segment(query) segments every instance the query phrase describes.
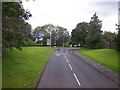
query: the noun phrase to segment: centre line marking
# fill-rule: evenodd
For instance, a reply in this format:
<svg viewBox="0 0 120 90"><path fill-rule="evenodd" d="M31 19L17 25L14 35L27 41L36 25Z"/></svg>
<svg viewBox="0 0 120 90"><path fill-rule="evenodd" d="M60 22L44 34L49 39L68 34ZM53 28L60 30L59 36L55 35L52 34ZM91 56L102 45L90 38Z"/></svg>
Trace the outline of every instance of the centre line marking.
<svg viewBox="0 0 120 90"><path fill-rule="evenodd" d="M81 86L81 85L75 73L73 73L74 76L79 86Z"/></svg>
<svg viewBox="0 0 120 90"><path fill-rule="evenodd" d="M69 63L69 62L66 58L67 63Z"/></svg>
<svg viewBox="0 0 120 90"><path fill-rule="evenodd" d="M66 60L66 55L65 58Z"/></svg>
<svg viewBox="0 0 120 90"><path fill-rule="evenodd" d="M72 68L70 64L69 65L69 66L72 71Z"/></svg>

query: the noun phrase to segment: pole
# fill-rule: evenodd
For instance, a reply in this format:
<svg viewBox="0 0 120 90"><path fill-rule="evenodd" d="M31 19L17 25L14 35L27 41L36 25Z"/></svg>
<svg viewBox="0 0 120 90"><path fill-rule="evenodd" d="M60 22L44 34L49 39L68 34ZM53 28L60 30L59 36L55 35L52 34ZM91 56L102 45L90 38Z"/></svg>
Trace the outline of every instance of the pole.
<svg viewBox="0 0 120 90"><path fill-rule="evenodd" d="M50 31L50 49L51 47L51 29Z"/></svg>
<svg viewBox="0 0 120 90"><path fill-rule="evenodd" d="M63 33L63 48L64 46L64 31Z"/></svg>

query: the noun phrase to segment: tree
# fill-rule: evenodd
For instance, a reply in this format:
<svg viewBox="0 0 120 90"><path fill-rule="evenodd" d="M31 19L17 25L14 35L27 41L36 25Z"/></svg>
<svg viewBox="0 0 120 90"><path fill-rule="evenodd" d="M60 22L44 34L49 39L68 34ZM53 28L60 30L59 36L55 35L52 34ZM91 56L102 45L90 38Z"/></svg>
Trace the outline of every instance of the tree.
<svg viewBox="0 0 120 90"><path fill-rule="evenodd" d="M39 26L34 29L33 33L36 39L37 44L44 45L46 45L46 42L49 37L50 37L50 33L53 31L51 30L55 27L51 24L47 24L41 27Z"/></svg>
<svg viewBox="0 0 120 90"><path fill-rule="evenodd" d="M25 41L27 37L28 39L27 35L28 37L28 32L31 28L31 26L27 23L24 21L30 18L28 17L31 17L31 15L29 11L25 11L23 7L21 2L3 2L2 5L2 35L3 33L2 38L2 42L3 54L8 50L12 49L14 47L20 50L21 50L21 46L25 45L24 44L24 39ZM31 32L30 30L29 34L29 36ZM26 31L27 29L27 33Z"/></svg>
<svg viewBox="0 0 120 90"><path fill-rule="evenodd" d="M115 39L115 40L117 47L117 51L119 51L120 53L120 25L117 25L118 29L117 27L118 33Z"/></svg>
<svg viewBox="0 0 120 90"><path fill-rule="evenodd" d="M51 44L54 45L61 45L65 44L66 45L69 41L68 37L69 39L69 34L66 28L64 28L60 26L55 26L51 24L47 24L41 27L40 26L36 27L33 33L34 33L35 37L38 36L39 37L38 42L38 44L42 45L46 45L47 41L47 39L50 39L50 32L51 34Z"/></svg>
<svg viewBox="0 0 120 90"><path fill-rule="evenodd" d="M55 40L57 41L56 44L57 45L61 46L61 45L65 46L66 44L67 46L70 41L69 37L70 39L69 34L69 33L66 28L59 26L57 26L56 29Z"/></svg>
<svg viewBox="0 0 120 90"><path fill-rule="evenodd" d="M75 29L73 29L71 35L72 35L71 40L72 40L72 44L75 45L81 44L81 46L86 47L86 40L85 39L87 35L88 31L88 25L90 25L86 22L80 22L82 23L78 23Z"/></svg>
<svg viewBox="0 0 120 90"><path fill-rule="evenodd" d="M87 43L87 47L91 49L94 49L103 48L104 46L102 35L101 33L102 33L101 29L102 25L102 21L99 20L97 14L96 16L96 12L93 16L92 18L91 16L91 20L89 24L89 31L87 37L85 38Z"/></svg>
<svg viewBox="0 0 120 90"><path fill-rule="evenodd" d="M105 31L103 34L103 38L105 42L114 42L115 40L116 34L109 31Z"/></svg>

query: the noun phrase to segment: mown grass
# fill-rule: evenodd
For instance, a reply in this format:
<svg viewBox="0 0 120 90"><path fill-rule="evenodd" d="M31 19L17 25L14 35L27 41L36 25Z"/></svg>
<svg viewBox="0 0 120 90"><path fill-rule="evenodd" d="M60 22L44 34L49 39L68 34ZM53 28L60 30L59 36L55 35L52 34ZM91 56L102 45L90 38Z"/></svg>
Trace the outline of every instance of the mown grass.
<svg viewBox="0 0 120 90"><path fill-rule="evenodd" d="M118 63L118 58L119 60L118 55L120 55L120 52L119 54L116 50L110 49L100 49L92 50L86 49L82 49L81 48L80 53L90 58L103 65L107 67L116 72L119 72L120 74L120 67L118 67L120 60Z"/></svg>
<svg viewBox="0 0 120 90"><path fill-rule="evenodd" d="M55 49L56 48L51 48L51 49L47 47L26 47L25 49L24 47L22 51L20 51L16 49L12 50L12 52L9 52L6 57L3 58L2 63L3 72L2 74L3 78L2 82L3 88L34 88L44 68L51 54Z"/></svg>
<svg viewBox="0 0 120 90"><path fill-rule="evenodd" d="M0 57L0 89L2 89L2 61Z"/></svg>

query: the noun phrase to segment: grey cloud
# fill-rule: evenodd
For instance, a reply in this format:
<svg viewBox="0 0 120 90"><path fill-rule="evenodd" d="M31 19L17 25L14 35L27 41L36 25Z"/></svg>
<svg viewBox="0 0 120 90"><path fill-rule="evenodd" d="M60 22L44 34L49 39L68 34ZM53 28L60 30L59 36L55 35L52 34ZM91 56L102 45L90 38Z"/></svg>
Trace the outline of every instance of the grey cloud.
<svg viewBox="0 0 120 90"><path fill-rule="evenodd" d="M89 5L94 7L95 9L96 7L96 12L99 12L100 15L104 17L106 17L117 14L118 12L118 2L92 2L94 3L90 3Z"/></svg>

